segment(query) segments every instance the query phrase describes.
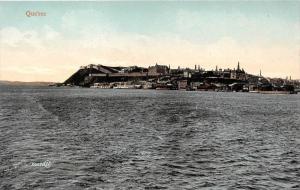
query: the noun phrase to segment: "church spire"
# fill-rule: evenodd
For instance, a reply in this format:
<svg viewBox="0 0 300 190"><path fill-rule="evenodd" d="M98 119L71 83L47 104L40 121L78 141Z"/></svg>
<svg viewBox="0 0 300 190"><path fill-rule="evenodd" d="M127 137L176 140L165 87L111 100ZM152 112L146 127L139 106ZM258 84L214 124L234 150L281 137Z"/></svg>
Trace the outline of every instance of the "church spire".
<svg viewBox="0 0 300 190"><path fill-rule="evenodd" d="M238 62L237 70L239 71L240 69L240 63Z"/></svg>

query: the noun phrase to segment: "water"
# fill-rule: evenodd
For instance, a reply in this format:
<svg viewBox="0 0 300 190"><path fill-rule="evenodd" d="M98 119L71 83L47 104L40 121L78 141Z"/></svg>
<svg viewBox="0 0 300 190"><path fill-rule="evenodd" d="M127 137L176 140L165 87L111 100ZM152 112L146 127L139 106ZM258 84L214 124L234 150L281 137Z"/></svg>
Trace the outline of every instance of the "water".
<svg viewBox="0 0 300 190"><path fill-rule="evenodd" d="M300 95L267 95L243 93L192 92L176 91L127 90L33 87L13 87L1 86L0 91L0 189L142 189L299 189L300 169Z"/></svg>

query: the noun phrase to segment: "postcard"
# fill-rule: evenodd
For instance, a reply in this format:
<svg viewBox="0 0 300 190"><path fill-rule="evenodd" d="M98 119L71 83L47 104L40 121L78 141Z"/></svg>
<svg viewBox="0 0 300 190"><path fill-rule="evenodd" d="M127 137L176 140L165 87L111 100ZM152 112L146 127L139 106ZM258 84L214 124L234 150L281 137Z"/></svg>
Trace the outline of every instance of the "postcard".
<svg viewBox="0 0 300 190"><path fill-rule="evenodd" d="M0 189L51 189L56 190L103 189L175 189L299 189L300 113L300 1L239 1L0 1Z"/></svg>

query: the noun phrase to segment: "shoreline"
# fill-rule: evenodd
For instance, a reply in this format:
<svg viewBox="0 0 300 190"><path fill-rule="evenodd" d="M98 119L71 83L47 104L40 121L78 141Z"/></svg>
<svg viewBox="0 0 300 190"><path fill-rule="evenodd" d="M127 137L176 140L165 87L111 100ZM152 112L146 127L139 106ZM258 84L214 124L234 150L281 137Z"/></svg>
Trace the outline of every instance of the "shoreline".
<svg viewBox="0 0 300 190"><path fill-rule="evenodd" d="M103 88L89 87L71 86L62 86L60 87L75 88L84 88L88 89L113 90L143 90L162 91L185 91L204 92L215 92L236 93L242 93L261 94L275 94L279 95L298 94L298 92L296 91L231 91L215 90L211 90L195 89L189 90L191 89L166 89L160 88L156 89L146 88ZM57 88L59 88L58 86Z"/></svg>

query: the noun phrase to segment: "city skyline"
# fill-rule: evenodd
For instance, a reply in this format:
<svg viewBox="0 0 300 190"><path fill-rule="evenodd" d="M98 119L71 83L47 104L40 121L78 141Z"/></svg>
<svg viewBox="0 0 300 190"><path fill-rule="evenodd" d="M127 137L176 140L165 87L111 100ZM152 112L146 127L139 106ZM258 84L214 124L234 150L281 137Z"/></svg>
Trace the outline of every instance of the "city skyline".
<svg viewBox="0 0 300 190"><path fill-rule="evenodd" d="M196 64L208 70L214 69L217 64L219 68L235 68L238 60L247 73L258 74L261 69L265 77L284 77L290 76L294 79L300 79L300 59L299 55L300 45L300 2L294 1L287 2L144 2L86 2L0 2L0 39L1 47L0 80L23 81L49 81L62 82L81 65L98 64L117 66L127 66L136 65L146 67L153 65L157 62L163 65L171 65L172 68L183 67L193 68Z"/></svg>

